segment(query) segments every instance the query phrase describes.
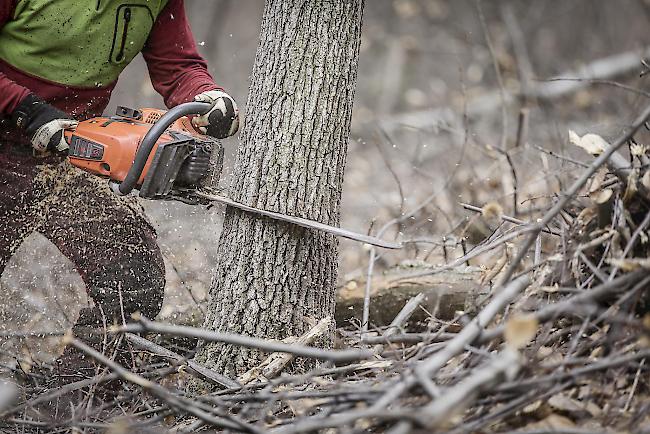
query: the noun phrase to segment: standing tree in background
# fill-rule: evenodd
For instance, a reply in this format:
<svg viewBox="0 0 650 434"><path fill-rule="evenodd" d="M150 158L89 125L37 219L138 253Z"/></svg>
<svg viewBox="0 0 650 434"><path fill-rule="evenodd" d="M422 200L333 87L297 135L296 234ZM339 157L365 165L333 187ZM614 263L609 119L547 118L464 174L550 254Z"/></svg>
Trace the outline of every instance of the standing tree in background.
<svg viewBox="0 0 650 434"><path fill-rule="evenodd" d="M266 0L244 125L230 192L233 199L252 206L316 220L332 225L339 224L341 193L356 81L364 0ZM310 328L310 321L334 315L338 252L338 241L332 236L228 208L218 249L218 261L210 292L211 298L204 327L213 330L276 339L300 335ZM263 355L259 351L211 342L200 349L196 360L234 377L258 363Z"/></svg>

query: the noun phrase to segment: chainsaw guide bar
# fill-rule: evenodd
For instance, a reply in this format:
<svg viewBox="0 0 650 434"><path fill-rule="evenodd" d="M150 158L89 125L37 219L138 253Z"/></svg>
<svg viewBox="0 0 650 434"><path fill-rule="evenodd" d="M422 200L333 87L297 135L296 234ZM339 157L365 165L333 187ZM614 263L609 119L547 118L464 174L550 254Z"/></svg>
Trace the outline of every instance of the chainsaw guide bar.
<svg viewBox="0 0 650 434"><path fill-rule="evenodd" d="M389 249L400 249L404 246L402 244L388 241L382 239L321 223L316 221L303 218L260 209L243 204L224 196L214 194L210 194L200 191L193 191L192 195L212 202L216 202L237 208L244 211L268 217L273 219L290 223L306 228L317 230L341 237L368 244L374 246Z"/></svg>

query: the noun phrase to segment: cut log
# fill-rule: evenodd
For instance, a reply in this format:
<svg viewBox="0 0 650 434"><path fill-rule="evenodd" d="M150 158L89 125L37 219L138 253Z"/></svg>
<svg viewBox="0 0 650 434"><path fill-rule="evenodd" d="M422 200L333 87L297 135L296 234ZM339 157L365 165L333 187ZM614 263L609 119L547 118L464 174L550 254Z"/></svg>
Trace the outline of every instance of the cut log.
<svg viewBox="0 0 650 434"><path fill-rule="evenodd" d="M474 310L476 300L486 293L486 289L480 285L481 271L478 267L465 266L428 276L420 277L405 281L398 279L404 275L411 274L420 268L425 269L424 265L418 265L391 269L373 280L372 299L370 306L370 326L388 326L409 300L420 293L425 296L420 304L422 308L417 310L410 319L411 324L426 322L428 312L441 319L451 319L457 311ZM339 326L344 326L354 320L360 323L363 307L363 290L364 282L350 281L338 292L336 311L336 321Z"/></svg>

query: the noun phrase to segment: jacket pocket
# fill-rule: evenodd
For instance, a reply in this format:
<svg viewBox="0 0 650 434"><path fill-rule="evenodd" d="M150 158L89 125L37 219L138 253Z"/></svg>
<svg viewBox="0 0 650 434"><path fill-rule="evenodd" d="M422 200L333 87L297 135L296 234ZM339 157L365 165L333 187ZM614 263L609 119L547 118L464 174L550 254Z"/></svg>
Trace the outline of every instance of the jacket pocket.
<svg viewBox="0 0 650 434"><path fill-rule="evenodd" d="M131 4L123 4L118 6L116 12L115 25L113 39L109 57L109 62L116 65L127 64L141 51L144 46L155 20L152 12L147 5Z"/></svg>

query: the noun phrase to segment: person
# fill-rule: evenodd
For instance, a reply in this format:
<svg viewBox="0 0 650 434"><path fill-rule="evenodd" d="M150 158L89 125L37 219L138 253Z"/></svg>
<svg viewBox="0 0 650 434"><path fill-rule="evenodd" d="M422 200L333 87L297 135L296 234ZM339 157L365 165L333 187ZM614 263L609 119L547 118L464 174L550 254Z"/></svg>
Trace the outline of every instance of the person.
<svg viewBox="0 0 650 434"><path fill-rule="evenodd" d="M93 326L127 320L132 312L138 311L152 319L161 310L165 280L164 264L154 230L135 199L119 197L111 192L104 181L71 166L65 159L67 145L63 132L76 126L78 121L100 115L104 111L121 72L141 52L145 60L153 86L163 97L167 108L193 100L212 103L212 109L204 115L193 118L192 122L200 132L221 138L233 135L238 129L239 118L236 102L212 79L204 59L199 55L185 12L183 0L0 0L0 222L0 274L23 240L35 230L45 236L72 262L84 281L94 305L82 310L76 325Z"/></svg>

